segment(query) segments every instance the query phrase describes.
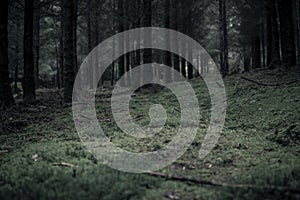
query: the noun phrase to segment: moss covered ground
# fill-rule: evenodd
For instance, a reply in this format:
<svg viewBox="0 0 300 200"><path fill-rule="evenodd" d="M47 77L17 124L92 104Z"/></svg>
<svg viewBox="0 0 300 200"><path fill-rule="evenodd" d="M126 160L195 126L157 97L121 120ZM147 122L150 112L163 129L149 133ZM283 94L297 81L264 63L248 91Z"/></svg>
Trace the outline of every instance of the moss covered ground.
<svg viewBox="0 0 300 200"><path fill-rule="evenodd" d="M0 199L152 199L294 199L300 199L300 195L289 191L271 188L268 186L282 186L288 188L300 188L300 83L296 82L275 87L261 86L242 79L237 75L224 79L228 98L228 106L226 123L218 144L204 160L198 160L198 152L209 122L210 108L210 98L204 83L200 78L191 81L195 91L198 96L202 117L198 134L191 147L181 158L160 172L164 174L211 181L220 183L250 185L255 188L219 187L202 185L156 177L145 174L132 174L120 172L109 168L97 161L85 148L81 142L75 130L70 106L62 105L55 91L39 91L41 99L38 105L25 107L20 104L9 113L2 114L2 134L0 134ZM151 104L163 104L167 111L168 117L166 127L154 138L137 140L121 132L114 122L110 110L110 88L101 88L97 97L96 105L99 122L106 133L116 145L130 151L141 152L157 150L170 141L176 132L179 124L180 114L176 98L170 91L164 90L155 94L150 94L147 90L137 93L131 103L131 113L137 124L146 125L149 121L148 112ZM262 82L285 82L285 75L276 78L273 72L260 72L256 74L245 74L249 77Z"/></svg>

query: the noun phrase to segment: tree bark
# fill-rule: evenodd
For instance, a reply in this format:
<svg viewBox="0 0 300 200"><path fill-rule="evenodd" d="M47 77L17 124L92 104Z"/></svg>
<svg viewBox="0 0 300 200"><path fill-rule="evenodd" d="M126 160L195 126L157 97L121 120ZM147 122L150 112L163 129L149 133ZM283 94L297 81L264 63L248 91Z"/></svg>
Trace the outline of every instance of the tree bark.
<svg viewBox="0 0 300 200"><path fill-rule="evenodd" d="M282 54L282 62L283 66L288 67L292 67L296 65L296 52L295 41L294 28L293 7L293 0L278 0L279 9L280 27L281 42Z"/></svg>
<svg viewBox="0 0 300 200"><path fill-rule="evenodd" d="M180 18L178 17L179 11L179 0L172 0L174 1L172 5L172 17L174 20L174 30L177 31L179 30L179 20ZM180 59L179 55L174 55L173 60L174 58L174 69L178 72L180 72ZM178 35L175 33L174 37L175 37L173 41L176 43L174 43L174 47L178 52L179 46L178 39Z"/></svg>
<svg viewBox="0 0 300 200"><path fill-rule="evenodd" d="M223 77L227 76L229 72L228 53L228 40L227 21L227 16L226 1L224 0L219 0L219 14L220 32L220 66Z"/></svg>
<svg viewBox="0 0 300 200"><path fill-rule="evenodd" d="M0 57L0 110L5 110L10 107L14 105L14 99L12 93L12 91L9 79L8 60L8 0L3 0L1 5L0 8Z"/></svg>
<svg viewBox="0 0 300 200"><path fill-rule="evenodd" d="M33 43L33 32L34 10L34 1L30 0L25 0L25 6L24 27L24 73L22 85L23 87L23 97L24 103L30 104L35 102L36 97L35 90L34 68L34 64Z"/></svg>
<svg viewBox="0 0 300 200"><path fill-rule="evenodd" d="M171 27L171 4L170 0L164 0L164 24L166 29L170 29ZM165 53L165 57L164 62L166 66L171 67L172 67L172 56L170 51L166 51ZM170 34L168 33L166 33L165 38L166 49L170 49L171 45L170 42ZM167 69L164 73L165 80L167 83L172 82L172 74L167 73Z"/></svg>
<svg viewBox="0 0 300 200"><path fill-rule="evenodd" d="M181 1L180 2L180 30L182 33L186 33L185 16L185 3L187 2ZM181 69L181 73L183 77L187 78L186 67L186 60L182 57L181 56L180 63ZM183 42L182 40L181 47L181 52L184 57L186 56L187 45L184 40Z"/></svg>
<svg viewBox="0 0 300 200"><path fill-rule="evenodd" d="M40 44L40 15L39 0L34 0L34 23L33 27L34 31L34 41L33 39L34 45L34 71L35 83L35 87L38 88L39 86L39 70Z"/></svg>
<svg viewBox="0 0 300 200"><path fill-rule="evenodd" d="M74 30L74 23L76 23L75 12L75 0L62 0L63 6L62 4L63 13L64 29L63 34L64 66L64 77L65 83L64 100L67 104L68 103L72 102L72 98L74 81L75 76L74 69L75 53L76 55L74 44L75 35Z"/></svg>
<svg viewBox="0 0 300 200"><path fill-rule="evenodd" d="M151 27L152 25L152 0L143 0L144 8L144 16L143 23L144 27ZM146 64L152 63L152 59L153 55L152 49L145 49L144 52L143 59L143 63ZM152 41L152 36L150 32L146 32L145 30L144 35L144 41L146 45L147 46L151 45Z"/></svg>
<svg viewBox="0 0 300 200"><path fill-rule="evenodd" d="M276 0L267 0L268 29L268 63L268 67L271 68L276 68L281 66L280 50L279 37L278 17L277 10Z"/></svg>
<svg viewBox="0 0 300 200"><path fill-rule="evenodd" d="M251 51L252 55L252 69L255 69L260 67L261 65L261 46L260 41L261 41L259 36L255 36L255 34L252 39L252 49L251 47L252 53Z"/></svg>
<svg viewBox="0 0 300 200"><path fill-rule="evenodd" d="M122 36L123 37L119 37L118 46L119 54L122 55L119 59L118 62L118 79L120 79L125 73L125 56L123 55L124 53L124 42L125 38ZM117 9L120 16L118 27L119 33L123 32L124 30L124 1L122 0L118 0L118 7ZM120 83L123 85L126 83Z"/></svg>
<svg viewBox="0 0 300 200"><path fill-rule="evenodd" d="M262 50L261 48L262 52L262 65L264 69L266 66L266 58L265 43L265 24L263 21L261 24L261 44Z"/></svg>

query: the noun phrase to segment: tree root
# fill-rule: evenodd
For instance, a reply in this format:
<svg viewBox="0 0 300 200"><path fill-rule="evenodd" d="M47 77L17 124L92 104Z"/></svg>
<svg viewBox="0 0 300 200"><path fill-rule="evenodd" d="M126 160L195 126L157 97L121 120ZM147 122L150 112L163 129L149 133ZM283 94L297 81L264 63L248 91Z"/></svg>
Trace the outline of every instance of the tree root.
<svg viewBox="0 0 300 200"><path fill-rule="evenodd" d="M203 180L199 179L195 179L186 177L182 177L176 176L153 172L147 172L144 174L156 177L164 178L168 180L183 182L192 184L201 185L205 185L217 187L224 187L240 189L253 189L268 190L272 190L283 191L292 193L296 194L300 194L300 188L291 188L280 186L276 186L272 185L259 187L259 186L247 184L237 184L219 183L219 182Z"/></svg>

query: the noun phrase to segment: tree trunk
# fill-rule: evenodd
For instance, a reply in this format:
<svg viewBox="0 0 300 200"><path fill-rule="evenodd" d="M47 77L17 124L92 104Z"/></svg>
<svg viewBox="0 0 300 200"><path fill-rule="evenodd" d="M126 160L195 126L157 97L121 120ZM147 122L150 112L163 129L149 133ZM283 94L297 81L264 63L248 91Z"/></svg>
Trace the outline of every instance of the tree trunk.
<svg viewBox="0 0 300 200"><path fill-rule="evenodd" d="M187 2L181 1L180 2L180 30L182 33L186 33L185 26L185 9L184 11L185 3ZM186 69L186 61L182 56L181 59L180 63L181 67L181 73L183 77L187 78ZM186 56L187 45L184 40L183 42L182 40L181 47L181 52L184 57Z"/></svg>
<svg viewBox="0 0 300 200"><path fill-rule="evenodd" d="M124 42L125 38L122 36L123 37L119 37L118 46L119 51L120 55L122 55L119 59L118 64L118 79L120 79L125 73L125 56L122 54L124 54ZM120 33L124 31L124 1L122 0L118 0L118 9L117 9L120 16L119 22L118 26L119 32ZM120 83L123 85L126 83Z"/></svg>
<svg viewBox="0 0 300 200"><path fill-rule="evenodd" d="M268 24L268 65L269 63L268 67L270 68L273 68L280 67L281 63L280 54L279 33L278 20L277 10L276 1L272 0L268 0L267 3Z"/></svg>
<svg viewBox="0 0 300 200"><path fill-rule="evenodd" d="M39 70L40 44L40 11L39 4L40 4L39 0L34 0L34 26L33 24L34 30L34 42L33 40L34 44L34 69L35 85L37 89L39 86Z"/></svg>
<svg viewBox="0 0 300 200"><path fill-rule="evenodd" d="M179 19L178 15L179 11L179 0L172 0L174 1L172 5L172 17L174 20L174 30L177 31L179 30ZM180 72L180 59L179 55L174 55L173 60L174 58L174 69L178 72ZM173 41L176 43L174 43L174 47L178 52L179 46L178 39L178 35L176 34L173 36L175 37Z"/></svg>
<svg viewBox="0 0 300 200"><path fill-rule="evenodd" d="M143 24L144 27L151 27L152 25L152 0L143 0L144 15ZM145 48L143 55L143 64L151 64L153 61L153 53L152 49L148 49L150 48L146 49ZM151 46L152 42L152 35L151 31L144 31L143 35L144 39L145 46ZM142 72L148 75L148 79L150 80L154 80L155 71L152 69L146 69L146 72ZM157 85L153 85L153 89L156 93L158 88Z"/></svg>
<svg viewBox="0 0 300 200"><path fill-rule="evenodd" d="M30 104L35 102L36 95L35 94L35 88L34 69L34 65L33 44L33 32L34 10L34 1L30 0L25 0L25 6L24 27L24 73L22 85L23 87L23 93L24 91L23 97L24 103L26 103Z"/></svg>
<svg viewBox="0 0 300 200"><path fill-rule="evenodd" d="M144 8L144 13L143 26L146 27L151 27L152 25L152 0L143 0ZM143 59L143 63L146 64L152 63L152 59L153 55L152 49L145 49L144 52ZM150 46L152 42L151 33L145 31L144 34L144 41L146 45L146 46Z"/></svg>
<svg viewBox="0 0 300 200"><path fill-rule="evenodd" d="M63 33L64 65L64 75L65 83L64 100L67 104L68 103L72 102L72 97L75 74L74 71L75 60L74 58L76 53L75 50L74 43L74 39L76 38L74 34L74 23L76 23L75 10L75 0L62 0L63 4L62 7L63 11L64 27L65 27Z"/></svg>
<svg viewBox="0 0 300 200"><path fill-rule="evenodd" d="M243 49L244 64L244 72L249 72L250 70L250 58L249 54L250 54L248 49L250 49L246 46L244 46Z"/></svg>
<svg viewBox="0 0 300 200"><path fill-rule="evenodd" d="M12 95L12 91L9 79L8 62L8 0L3 0L1 5L0 8L0 57L0 110L5 110L10 107L14 105L14 99Z"/></svg>
<svg viewBox="0 0 300 200"><path fill-rule="evenodd" d="M126 57L125 68L126 72L129 72L131 69L130 64L131 66L131 55L132 53L130 52L128 53L127 53L125 57ZM130 47L130 38L128 33L126 33L126 39L125 43L126 51L128 51ZM124 13L128 14L128 16L130 12L131 14L130 5L127 1L127 3L125 3L125 8ZM130 86L130 82L131 76L130 78L130 73L126 73L126 85L129 86ZM127 20L126 23L126 30L130 30L130 24Z"/></svg>
<svg viewBox="0 0 300 200"><path fill-rule="evenodd" d="M166 29L170 29L171 27L171 4L170 0L164 0L164 24ZM166 51L165 54L164 64L169 67L172 67L172 56L170 51ZM170 42L170 34L168 33L166 33L165 38L166 49L170 49L171 46ZM167 69L164 73L165 80L167 83L172 82L172 74L167 73Z"/></svg>
<svg viewBox="0 0 300 200"><path fill-rule="evenodd" d="M266 58L265 43L265 24L263 21L261 24L261 39L262 55L262 65L264 69L266 66Z"/></svg>
<svg viewBox="0 0 300 200"><path fill-rule="evenodd" d="M286 67L292 67L296 65L296 52L294 32L293 11L293 0L278 0L279 9L280 25L281 44L282 52L282 64Z"/></svg>
<svg viewBox="0 0 300 200"><path fill-rule="evenodd" d="M252 43L252 49L251 47L252 53L251 51L252 55L252 69L255 69L260 67L261 65L261 50L260 37L258 36L253 36Z"/></svg>
<svg viewBox="0 0 300 200"><path fill-rule="evenodd" d="M73 0L74 2L74 15L73 32L73 41L74 45L73 43L74 53L74 63L73 61L74 65L73 66L75 75L76 75L78 70L78 66L77 49L77 18L78 4L78 0Z"/></svg>
<svg viewBox="0 0 300 200"><path fill-rule="evenodd" d="M298 63L297 63L299 71L300 69L300 1L298 0L297 3L296 10L297 10L296 14L297 12L297 26L296 24L297 28L297 42L298 56L297 54L298 58Z"/></svg>
<svg viewBox="0 0 300 200"><path fill-rule="evenodd" d="M19 93L18 83L19 81L19 72L20 60L19 56L20 52L20 34L21 20L18 20L17 23L17 34L16 38L17 36L16 52L16 56L17 58L15 67L14 76L14 91L15 93Z"/></svg>
<svg viewBox="0 0 300 200"><path fill-rule="evenodd" d="M227 16L226 1L224 0L219 0L219 14L220 32L220 64L221 72L223 76L227 76L229 72L228 53L228 40L227 21Z"/></svg>

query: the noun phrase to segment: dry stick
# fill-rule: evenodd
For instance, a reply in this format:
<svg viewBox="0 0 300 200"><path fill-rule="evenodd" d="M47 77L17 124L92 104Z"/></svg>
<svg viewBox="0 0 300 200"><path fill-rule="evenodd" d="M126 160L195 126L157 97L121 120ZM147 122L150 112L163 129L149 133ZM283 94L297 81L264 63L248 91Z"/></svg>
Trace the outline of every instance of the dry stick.
<svg viewBox="0 0 300 200"><path fill-rule="evenodd" d="M53 163L53 166L67 167L73 168L74 167L78 167L76 165L64 162L59 162L61 163Z"/></svg>
<svg viewBox="0 0 300 200"><path fill-rule="evenodd" d="M273 190L277 190L289 192L297 194L300 194L300 188L290 188L279 186L274 186L274 185L259 187L254 185L244 184L237 184L219 183L214 181L210 181L185 177L181 177L177 176L163 174L161 173L151 172L147 172L144 174L156 177L165 178L169 180L176 181L192 183L198 185L207 185L217 187L227 187L231 188L248 189L258 189Z"/></svg>
<svg viewBox="0 0 300 200"><path fill-rule="evenodd" d="M241 79L243 79L252 83L254 83L258 85L270 87L277 87L281 86L295 83L299 81L300 80L296 80L286 83L269 84L263 83L250 79L246 77L242 76Z"/></svg>

